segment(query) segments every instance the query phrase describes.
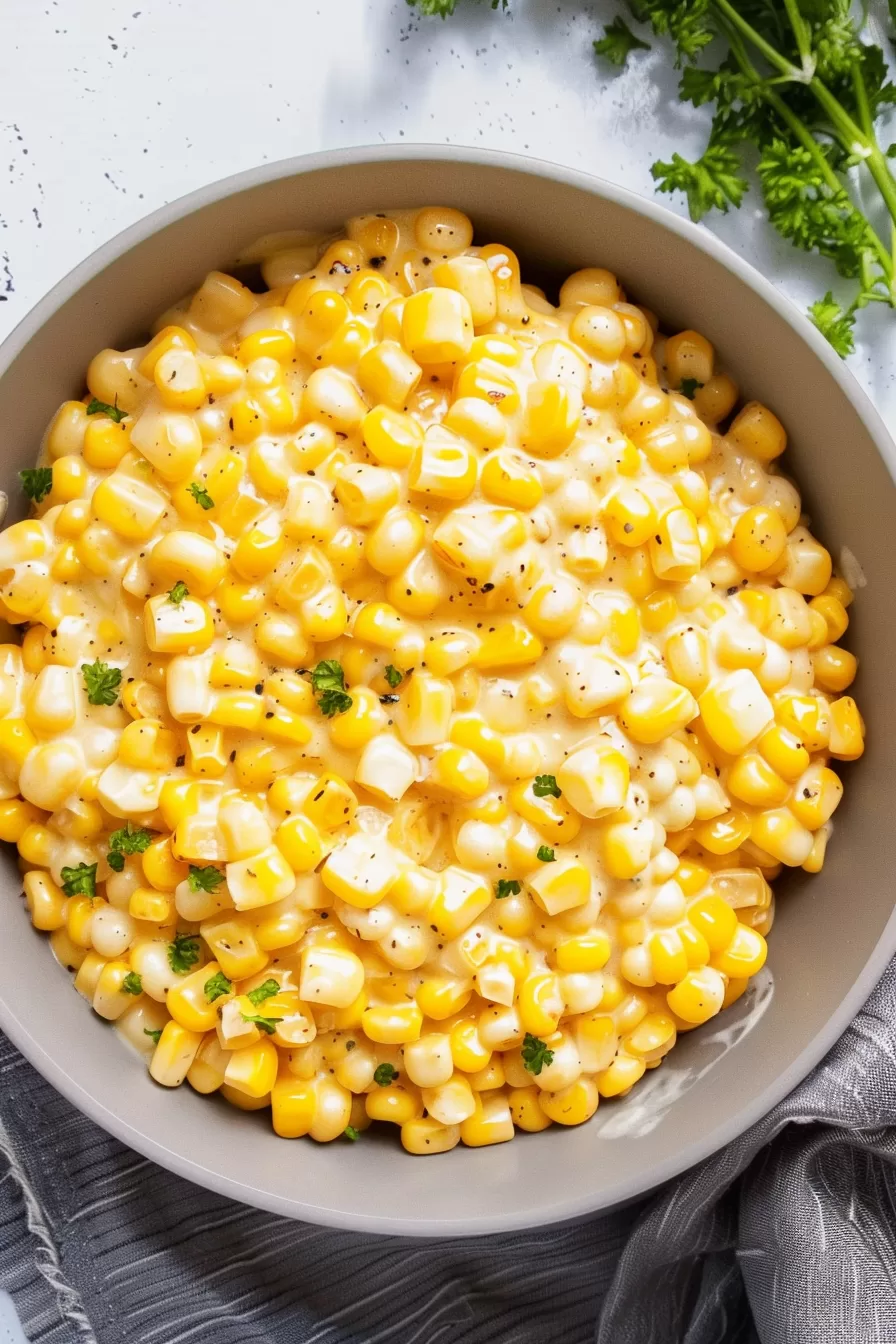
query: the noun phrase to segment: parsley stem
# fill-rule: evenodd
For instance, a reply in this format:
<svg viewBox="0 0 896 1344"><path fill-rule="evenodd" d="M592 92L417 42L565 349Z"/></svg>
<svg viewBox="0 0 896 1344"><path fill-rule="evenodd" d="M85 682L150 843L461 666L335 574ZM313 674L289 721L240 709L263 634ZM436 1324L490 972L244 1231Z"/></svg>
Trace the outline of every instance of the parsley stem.
<svg viewBox="0 0 896 1344"><path fill-rule="evenodd" d="M800 56L804 80L807 82L814 77L817 63L811 48L811 36L807 25L799 9L797 0L784 0L784 5L797 45Z"/></svg>
<svg viewBox="0 0 896 1344"><path fill-rule="evenodd" d="M796 67L757 32L727 0L712 0L715 6L721 14L753 44L779 72L794 81L806 82L804 72Z"/></svg>
<svg viewBox="0 0 896 1344"><path fill-rule="evenodd" d="M722 18L722 25L735 58L743 71L756 86L765 101L788 127L801 144L812 157L825 181L833 193L841 192L843 187L817 140L806 125L771 86L771 81L764 80L749 59L740 33L734 25ZM868 239L875 252L892 296L896 282L896 243L890 252L870 222L866 221ZM845 111L818 79L813 78L809 87L817 94L820 87L845 118ZM894 190L894 205L896 205L896 186L881 153L884 172ZM873 176L873 151L866 163ZM853 122L852 128L859 137L862 133ZM896 224L896 215L887 203L892 218ZM882 186L878 183L882 195L887 199Z"/></svg>

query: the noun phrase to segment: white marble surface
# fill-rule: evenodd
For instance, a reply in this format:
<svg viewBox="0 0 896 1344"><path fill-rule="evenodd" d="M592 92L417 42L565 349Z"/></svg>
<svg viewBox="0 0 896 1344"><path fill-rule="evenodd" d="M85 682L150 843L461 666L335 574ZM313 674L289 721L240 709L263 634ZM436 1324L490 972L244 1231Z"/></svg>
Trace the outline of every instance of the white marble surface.
<svg viewBox="0 0 896 1344"><path fill-rule="evenodd" d="M42 294L96 246L156 207L199 186L254 164L321 149L378 142L439 142L506 148L579 167L650 196L650 164L655 158L697 152L706 117L676 101L674 76L665 52L639 53L619 75L594 60L590 42L623 6L615 0L515 0L511 17L466 0L450 22L421 19L400 0L269 0L257 9L245 0L2 0L0 7L0 159L6 178L0 198L0 338L4 337ZM738 213L714 218L711 227L804 306L831 285L831 267L783 244L763 220L755 195ZM877 310L862 324L867 337L850 363L896 432L896 315ZM887 0L871 0L872 24L883 38ZM669 208L684 212L683 202L664 196Z"/></svg>

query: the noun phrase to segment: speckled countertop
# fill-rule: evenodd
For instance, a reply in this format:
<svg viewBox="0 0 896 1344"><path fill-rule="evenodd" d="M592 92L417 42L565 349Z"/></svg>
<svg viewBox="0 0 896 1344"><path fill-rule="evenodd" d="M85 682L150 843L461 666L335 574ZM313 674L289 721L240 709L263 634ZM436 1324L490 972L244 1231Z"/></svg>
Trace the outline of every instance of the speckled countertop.
<svg viewBox="0 0 896 1344"><path fill-rule="evenodd" d="M595 64L590 41L623 6L615 0L515 0L513 17L492 12L486 3L464 4L451 22L420 19L400 0L268 0L256 32L244 0L5 0L0 8L0 153L7 177L0 198L0 338L4 337L42 294L95 247L151 210L207 182L258 163L325 148L375 142L427 141L506 148L582 168L651 196L650 164L655 158L698 151L704 117L676 100L674 75L664 52L641 54L619 75ZM794 251L776 237L750 199L741 211L715 220L711 227L803 305L825 291L832 278L827 264ZM850 364L896 430L896 318L877 310L862 321L867 339ZM885 47L886 0L871 0L872 24Z"/></svg>

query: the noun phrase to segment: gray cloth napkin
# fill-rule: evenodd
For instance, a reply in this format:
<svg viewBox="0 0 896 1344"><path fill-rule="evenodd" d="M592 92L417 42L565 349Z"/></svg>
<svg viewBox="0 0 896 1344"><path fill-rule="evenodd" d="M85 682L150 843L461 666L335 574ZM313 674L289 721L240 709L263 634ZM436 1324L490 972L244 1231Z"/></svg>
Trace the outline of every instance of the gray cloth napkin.
<svg viewBox="0 0 896 1344"><path fill-rule="evenodd" d="M74 1111L0 1036L0 1286L12 1294L30 1341L54 1344L515 1344L895 1344L896 1328L896 962L855 1021L817 1070L763 1121L730 1147L639 1204L574 1225L478 1239L426 1242L329 1231L260 1213L205 1192L132 1153Z"/></svg>

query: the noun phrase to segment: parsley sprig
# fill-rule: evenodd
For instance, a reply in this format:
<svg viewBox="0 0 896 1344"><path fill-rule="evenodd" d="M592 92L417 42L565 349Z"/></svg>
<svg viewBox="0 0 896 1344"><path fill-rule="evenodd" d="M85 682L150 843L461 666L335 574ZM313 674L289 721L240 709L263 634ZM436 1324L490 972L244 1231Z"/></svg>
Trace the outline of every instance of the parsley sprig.
<svg viewBox="0 0 896 1344"><path fill-rule="evenodd" d="M212 865L202 866L190 865L188 873L188 886L190 891L195 892L204 891L212 894L224 880L224 874L218 869Z"/></svg>
<svg viewBox="0 0 896 1344"><path fill-rule="evenodd" d="M180 932L176 932L173 941L169 943L167 952L169 965L173 973L186 975L200 958L200 943L199 936Z"/></svg>
<svg viewBox="0 0 896 1344"><path fill-rule="evenodd" d="M122 678L122 670L111 666L98 659L91 664L82 663L81 667L84 684L90 704L112 706L118 699Z"/></svg>
<svg viewBox="0 0 896 1344"><path fill-rule="evenodd" d="M693 161L678 153L652 166L658 192L684 194L693 220L741 206L752 186L749 166L753 162L767 216L780 235L800 250L820 254L831 262L844 284L809 306L810 319L842 358L854 352L856 314L874 302L896 308L896 180L890 164L895 150L881 141L877 124L896 99L896 85L889 80L883 51L867 39L867 8L844 0L630 0L635 18L672 43L680 74L679 99L713 111L705 151ZM595 44L598 55L621 66L643 42L618 19ZM457 0L407 0L423 13L446 17L454 12ZM896 2L890 0L890 15L896 23Z"/></svg>
<svg viewBox="0 0 896 1344"><path fill-rule="evenodd" d="M19 476L24 494L35 503L40 503L52 488L52 467L38 467L21 470Z"/></svg>
<svg viewBox="0 0 896 1344"><path fill-rule="evenodd" d="M96 881L97 863L89 865L82 863L74 867L62 867L61 871L62 887L63 892L66 896L85 895L92 899L96 897Z"/></svg>
<svg viewBox="0 0 896 1344"><path fill-rule="evenodd" d="M593 41L594 52L618 67L624 66L630 53L637 49L650 50L650 44L643 41L632 32L620 16L606 27L603 38Z"/></svg>
<svg viewBox="0 0 896 1344"><path fill-rule="evenodd" d="M525 1069L534 1075L540 1075L544 1067L548 1066L553 1062L554 1052L549 1048L544 1040L530 1033L526 1033L521 1050L521 1057Z"/></svg>
<svg viewBox="0 0 896 1344"><path fill-rule="evenodd" d="M346 693L343 669L337 660L321 660L311 672L312 688L317 698L318 706L322 714L329 718L344 713L353 706L353 698Z"/></svg>
<svg viewBox="0 0 896 1344"><path fill-rule="evenodd" d="M109 851L107 855L107 862L112 869L117 872L123 871L125 864L125 856L144 853L152 841L152 833L145 828L133 829L130 822L126 826L111 833L109 837Z"/></svg>

